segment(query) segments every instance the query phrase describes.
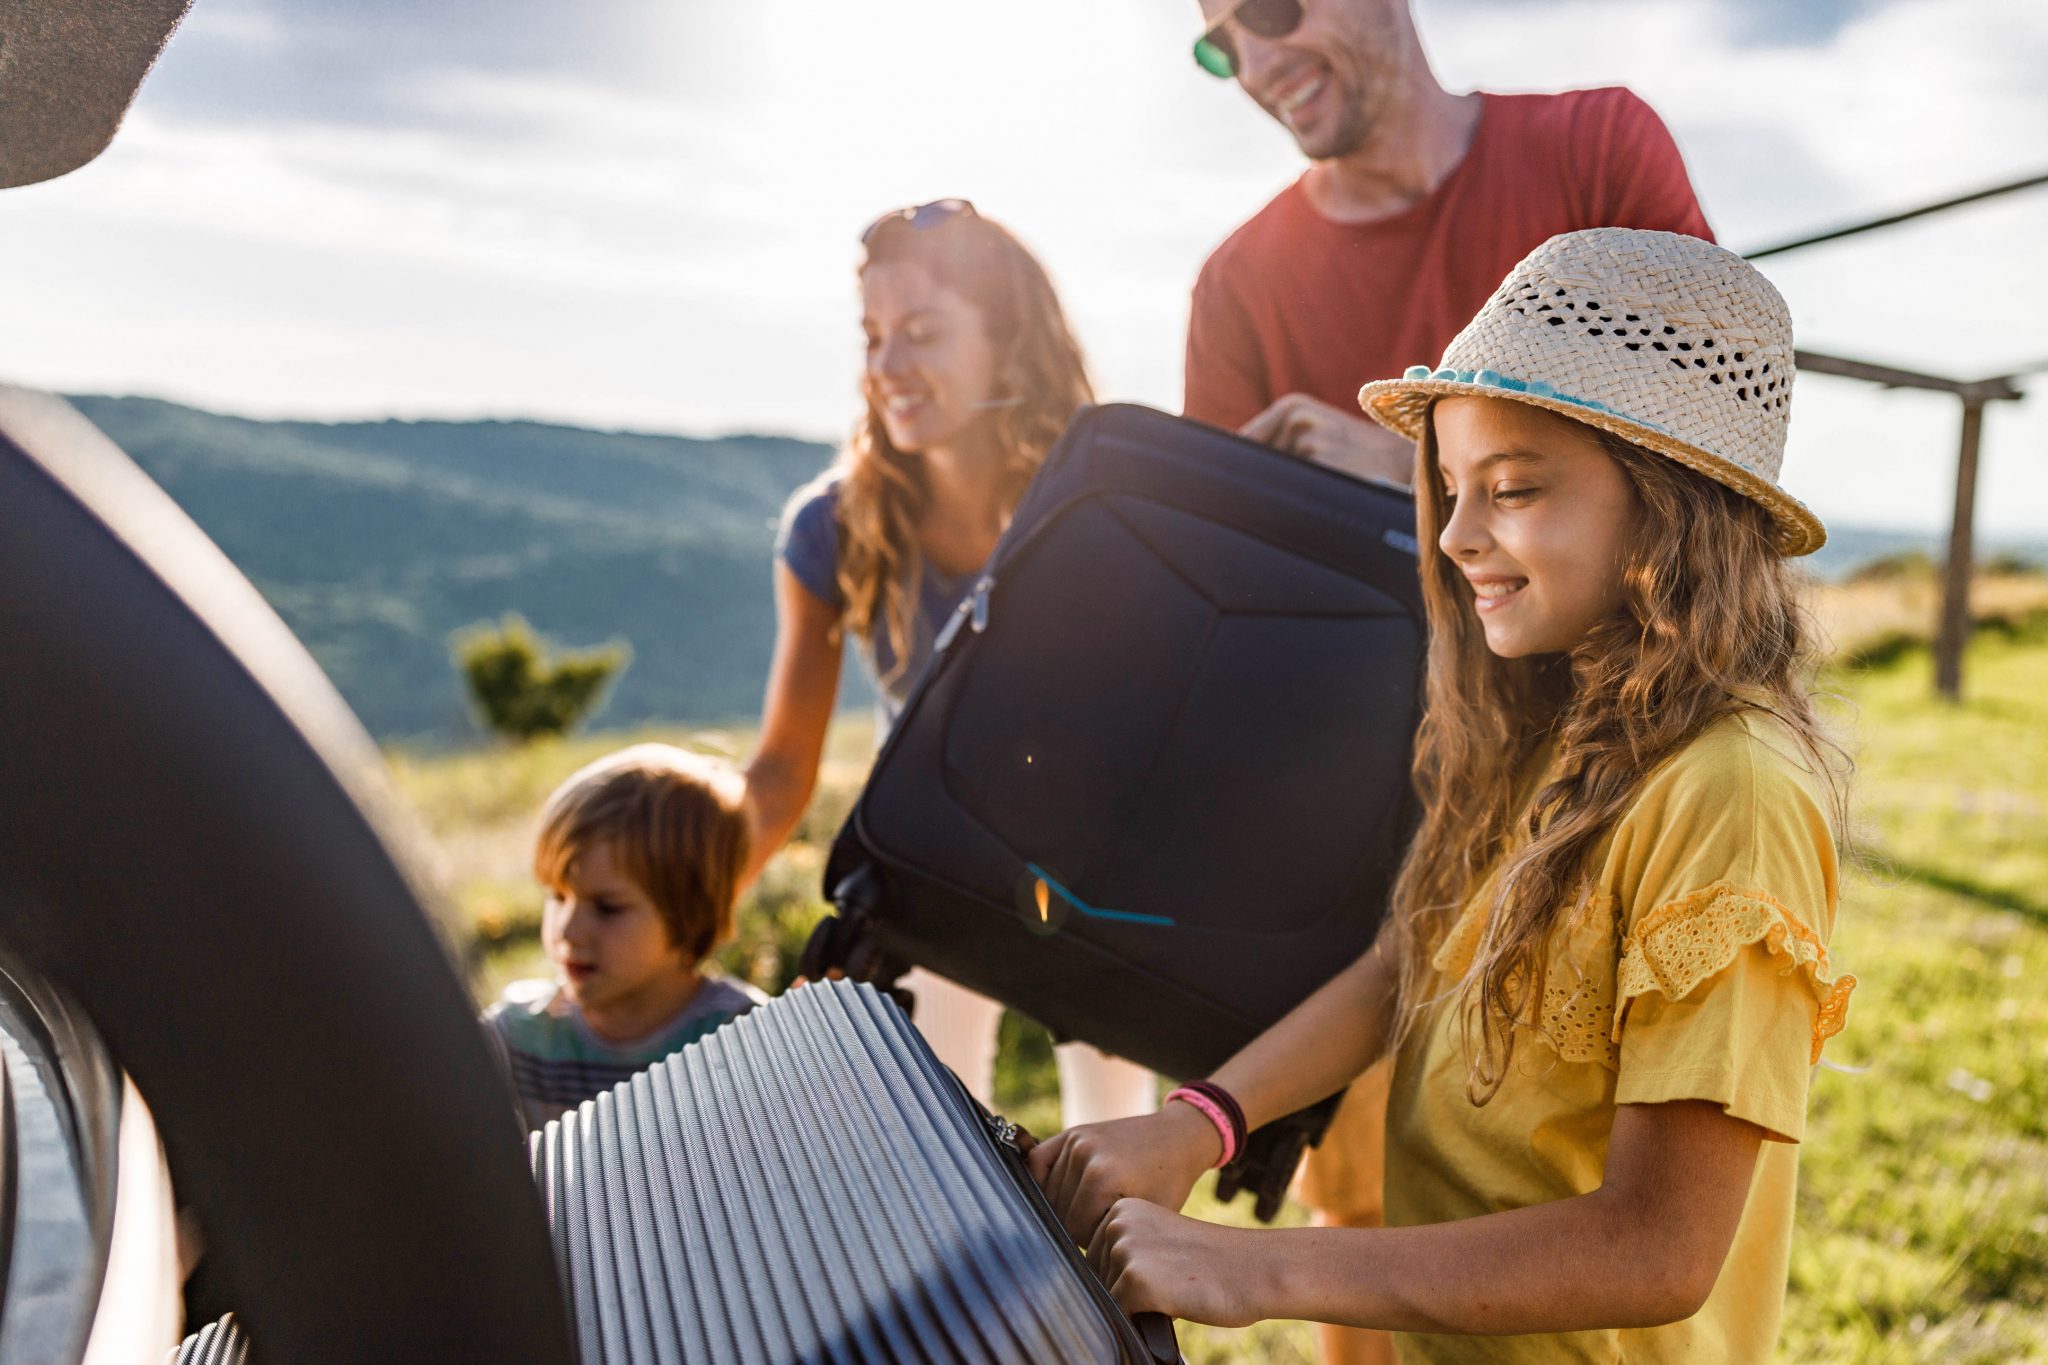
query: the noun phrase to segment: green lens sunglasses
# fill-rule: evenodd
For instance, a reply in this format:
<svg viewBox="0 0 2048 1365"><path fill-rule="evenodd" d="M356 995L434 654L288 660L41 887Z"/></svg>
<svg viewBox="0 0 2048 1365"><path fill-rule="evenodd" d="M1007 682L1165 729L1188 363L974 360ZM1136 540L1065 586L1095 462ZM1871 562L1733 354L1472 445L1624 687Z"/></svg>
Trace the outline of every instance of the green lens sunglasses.
<svg viewBox="0 0 2048 1365"><path fill-rule="evenodd" d="M1304 17L1300 0L1243 0L1197 39L1193 47L1194 60L1203 70L1218 78L1229 79L1236 75L1239 57L1229 26L1234 23L1260 38L1272 40L1286 37L1298 27Z"/></svg>

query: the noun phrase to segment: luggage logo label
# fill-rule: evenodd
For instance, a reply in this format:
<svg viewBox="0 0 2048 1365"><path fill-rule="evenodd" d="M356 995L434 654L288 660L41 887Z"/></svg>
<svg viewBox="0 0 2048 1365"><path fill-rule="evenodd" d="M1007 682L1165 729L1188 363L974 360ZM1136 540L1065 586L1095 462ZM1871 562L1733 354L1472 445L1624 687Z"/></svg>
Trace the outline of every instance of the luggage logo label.
<svg viewBox="0 0 2048 1365"><path fill-rule="evenodd" d="M1091 906L1067 887L1054 875L1035 862L1026 862L1024 875L1017 884L1016 907L1027 928L1041 936L1058 932L1072 913L1099 920L1162 927L1174 927L1175 921L1171 917Z"/></svg>

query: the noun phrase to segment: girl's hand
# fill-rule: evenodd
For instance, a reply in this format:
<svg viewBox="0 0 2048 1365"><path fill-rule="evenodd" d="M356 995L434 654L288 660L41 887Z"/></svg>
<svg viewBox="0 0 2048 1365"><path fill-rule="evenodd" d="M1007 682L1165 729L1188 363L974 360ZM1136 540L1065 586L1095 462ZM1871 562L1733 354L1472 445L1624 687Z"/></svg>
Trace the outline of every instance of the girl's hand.
<svg viewBox="0 0 2048 1365"><path fill-rule="evenodd" d="M1117 1200L1099 1226L1087 1253L1092 1266L1127 1315L1148 1311L1218 1326L1243 1327L1264 1318L1253 1298L1257 1246L1249 1243L1260 1234L1192 1219L1140 1199L1126 1198Z"/></svg>
<svg viewBox="0 0 2048 1365"><path fill-rule="evenodd" d="M1221 1138L1211 1121L1185 1102L1172 1102L1155 1114L1068 1129L1036 1145L1028 1155L1029 1167L1067 1231L1079 1245L1089 1245L1106 1213L1119 1199L1138 1198L1178 1211L1200 1175L1217 1161L1223 1151Z"/></svg>

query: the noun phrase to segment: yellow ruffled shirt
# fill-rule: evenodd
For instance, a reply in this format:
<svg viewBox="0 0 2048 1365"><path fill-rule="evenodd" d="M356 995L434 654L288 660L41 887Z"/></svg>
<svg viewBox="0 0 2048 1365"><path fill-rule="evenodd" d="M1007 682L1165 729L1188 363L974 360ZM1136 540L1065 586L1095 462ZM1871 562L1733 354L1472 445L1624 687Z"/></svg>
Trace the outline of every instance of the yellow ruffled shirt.
<svg viewBox="0 0 2048 1365"><path fill-rule="evenodd" d="M1417 1362L1755 1362L1771 1357L1783 1307L1808 1080L1826 1038L1841 1030L1854 977L1833 975L1826 947L1835 919L1838 867L1822 784L1785 730L1769 717L1742 715L1719 722L1649 776L1636 802L1595 851L1590 891L1553 936L1538 1023L1518 1035L1509 1075L1489 1104L1471 1104L1455 1009L1444 1008L1411 1035L1396 1061L1387 1125L1386 1206L1389 1226L1432 1224L1571 1197L1599 1188L1617 1104L1709 1100L1768 1131L1740 1225L1712 1295L1694 1318L1657 1328L1507 1337L1401 1335L1402 1359ZM1462 980L1482 935L1495 891L1491 877L1474 892L1435 955L1444 981Z"/></svg>

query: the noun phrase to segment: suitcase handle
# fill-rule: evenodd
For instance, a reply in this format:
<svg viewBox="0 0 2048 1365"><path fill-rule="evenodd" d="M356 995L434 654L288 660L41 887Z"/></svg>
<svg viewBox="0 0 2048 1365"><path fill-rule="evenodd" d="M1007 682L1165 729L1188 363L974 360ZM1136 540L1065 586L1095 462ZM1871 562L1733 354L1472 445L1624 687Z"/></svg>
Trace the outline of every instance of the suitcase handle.
<svg viewBox="0 0 2048 1365"><path fill-rule="evenodd" d="M881 895L878 875L871 865L863 864L830 891L835 910L816 924L799 957L796 974L807 981L823 981L839 975L871 984L890 997L909 1015L915 1017L915 995L898 983L913 965L887 952L868 931L868 920Z"/></svg>
<svg viewBox="0 0 2048 1365"><path fill-rule="evenodd" d="M1172 1320L1163 1313L1145 1312L1133 1316L1132 1321L1140 1336L1154 1365L1183 1365L1183 1358L1179 1348Z"/></svg>

